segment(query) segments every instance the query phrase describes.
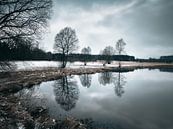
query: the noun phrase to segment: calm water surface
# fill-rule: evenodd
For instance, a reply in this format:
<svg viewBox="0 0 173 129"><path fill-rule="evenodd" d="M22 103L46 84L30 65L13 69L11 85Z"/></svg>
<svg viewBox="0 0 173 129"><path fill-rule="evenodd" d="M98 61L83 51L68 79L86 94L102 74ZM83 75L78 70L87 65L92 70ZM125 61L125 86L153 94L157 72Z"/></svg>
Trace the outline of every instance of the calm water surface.
<svg viewBox="0 0 173 129"><path fill-rule="evenodd" d="M113 72L101 73L90 75L85 75L65 77L56 81L44 82L39 85L32 88L23 90L18 93L21 97L27 100L26 103L30 106L37 106L41 105L47 107L50 115L55 118L63 118L68 116L72 116L78 119L87 119L89 124L94 127L100 128L113 129L173 129L173 73L169 72L161 72L158 70L149 70L145 69L143 70L137 70L133 72L123 73L117 73Z"/></svg>

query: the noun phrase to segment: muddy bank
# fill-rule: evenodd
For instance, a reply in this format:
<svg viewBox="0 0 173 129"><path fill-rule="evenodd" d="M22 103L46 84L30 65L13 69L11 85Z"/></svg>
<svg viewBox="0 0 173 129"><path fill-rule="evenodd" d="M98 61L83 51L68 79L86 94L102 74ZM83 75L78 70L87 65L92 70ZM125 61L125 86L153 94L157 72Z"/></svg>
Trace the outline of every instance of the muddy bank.
<svg viewBox="0 0 173 129"><path fill-rule="evenodd" d="M0 125L1 129L16 129L18 128L33 129L37 128L42 129L49 129L47 128L56 129L66 129L64 128L71 129L86 129L87 125L83 124L82 123L80 120L77 120L73 118L67 118L63 120L59 120L52 118L48 115L47 109L43 107L37 107L33 109L28 107L22 103L22 100L21 100L17 97L13 95L10 95L6 96L0 95Z"/></svg>
<svg viewBox="0 0 173 129"><path fill-rule="evenodd" d="M142 63L138 64L129 66L122 66L121 68L117 67L110 67L92 68L87 68L83 67L77 68L67 68L63 69L57 68L49 68L40 70L36 70L32 71L33 70L24 71L6 72L1 72L0 75L0 92L7 93L16 92L26 87L30 87L34 85L40 84L41 82L46 81L56 80L64 76L76 75L85 74L92 74L96 73L112 71L113 72L126 72L133 71L136 69L141 69L145 68L154 69L173 69L173 64L167 64L161 63L163 64L153 63Z"/></svg>
<svg viewBox="0 0 173 129"><path fill-rule="evenodd" d="M51 68L42 70L28 71L21 71L5 73L1 73L0 86L0 92L4 92L8 93L12 92L16 92L20 90L25 87L30 87L34 85L40 84L41 82L46 81L55 80L60 78L64 76L72 75L83 74L92 74L97 72L101 72L106 71L111 69L109 68L103 68L105 69L99 68L90 68L70 69L66 69Z"/></svg>

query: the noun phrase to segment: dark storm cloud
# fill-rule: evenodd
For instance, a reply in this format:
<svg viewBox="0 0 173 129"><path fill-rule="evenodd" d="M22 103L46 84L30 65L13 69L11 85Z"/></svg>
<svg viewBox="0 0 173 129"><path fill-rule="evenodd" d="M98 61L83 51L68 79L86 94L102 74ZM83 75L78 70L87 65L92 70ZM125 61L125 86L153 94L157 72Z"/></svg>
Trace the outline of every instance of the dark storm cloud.
<svg viewBox="0 0 173 129"><path fill-rule="evenodd" d="M123 4L131 1L133 0L57 0L55 1L61 5L67 6L66 5L81 7L83 8L87 8L87 9L92 7L94 5L110 5L115 4L119 5L117 4Z"/></svg>
<svg viewBox="0 0 173 129"><path fill-rule="evenodd" d="M137 12L132 15L133 19L131 24L135 27L137 32L142 31L143 31L143 35L147 35L148 38L155 38L157 37L160 41L164 41L164 43L162 42L155 42L154 44L173 46L172 40L173 32L173 15L172 11L173 7L173 1L169 0L165 1L166 0L162 1L149 2L135 10Z"/></svg>

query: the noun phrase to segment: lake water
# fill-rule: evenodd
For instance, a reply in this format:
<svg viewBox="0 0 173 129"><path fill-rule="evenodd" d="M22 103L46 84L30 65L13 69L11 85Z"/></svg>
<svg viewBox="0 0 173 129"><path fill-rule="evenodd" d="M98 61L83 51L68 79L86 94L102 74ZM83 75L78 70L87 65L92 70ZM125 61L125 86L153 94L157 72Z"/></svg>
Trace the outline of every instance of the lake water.
<svg viewBox="0 0 173 129"><path fill-rule="evenodd" d="M135 70L134 72L120 73L111 72L92 74L94 75L85 75L64 77L64 78L54 81L44 82L37 86L27 89L20 91L17 95L26 100L27 105L32 106L37 106L41 105L47 108L50 116L58 119L63 118L70 116L80 119L86 122L89 127L109 129L173 129L173 73L169 72L161 72L158 70L150 70L145 69L141 70Z"/></svg>

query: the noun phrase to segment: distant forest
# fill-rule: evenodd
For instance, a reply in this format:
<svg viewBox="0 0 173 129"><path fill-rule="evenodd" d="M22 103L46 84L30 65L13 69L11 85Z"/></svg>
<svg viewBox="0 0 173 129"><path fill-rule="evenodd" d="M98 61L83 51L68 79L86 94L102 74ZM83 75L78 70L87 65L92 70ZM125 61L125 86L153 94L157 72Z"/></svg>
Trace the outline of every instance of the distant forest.
<svg viewBox="0 0 173 129"><path fill-rule="evenodd" d="M0 44L0 60L3 61L20 60L20 61L27 60L52 60L59 61L63 60L63 55L60 53L58 53L54 54L50 52L46 52L41 49L40 49L37 47L35 47L23 44L20 44L20 46L11 48L6 44L5 43L3 44L4 43ZM134 61L135 59L135 57L134 56L122 55L99 55L81 54L69 54L67 59L69 60L67 61L90 61L105 60L109 57L110 60L119 60Z"/></svg>
<svg viewBox="0 0 173 129"><path fill-rule="evenodd" d="M24 44L21 44L17 47L9 47L9 45L1 43L0 46L0 61L12 61L10 60L16 61L35 60L39 60L58 61L62 61L63 55L60 53L56 53L46 52L36 46L32 46ZM81 54L69 54L67 60L71 62L78 61L90 61L107 60L108 57L110 59L108 60L114 61L118 60L125 61L131 61L148 62L173 62L173 56L162 56L158 59L153 58L145 59L137 59L133 56L125 55L99 55Z"/></svg>

